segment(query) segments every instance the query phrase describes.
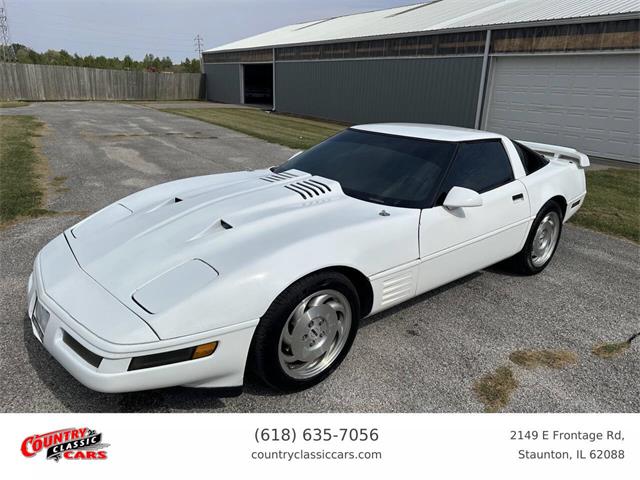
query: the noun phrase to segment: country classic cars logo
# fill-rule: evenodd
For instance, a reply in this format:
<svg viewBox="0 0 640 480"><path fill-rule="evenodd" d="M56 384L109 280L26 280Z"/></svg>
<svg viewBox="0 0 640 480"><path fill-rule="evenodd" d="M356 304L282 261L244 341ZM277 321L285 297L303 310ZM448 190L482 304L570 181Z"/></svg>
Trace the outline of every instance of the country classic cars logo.
<svg viewBox="0 0 640 480"><path fill-rule="evenodd" d="M47 460L53 459L57 462L62 458L70 460L103 460L107 458L107 453L105 449L110 445L102 443L102 433L98 433L94 430L87 428L69 428L42 434L31 435L23 440L21 447L21 452L26 457L33 457L41 451L46 449L46 456Z"/></svg>

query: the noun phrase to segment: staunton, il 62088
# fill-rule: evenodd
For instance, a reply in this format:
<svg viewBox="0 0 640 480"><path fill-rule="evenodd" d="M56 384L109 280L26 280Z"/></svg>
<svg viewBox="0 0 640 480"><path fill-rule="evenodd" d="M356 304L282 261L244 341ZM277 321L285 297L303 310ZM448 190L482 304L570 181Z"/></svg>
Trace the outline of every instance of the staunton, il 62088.
<svg viewBox="0 0 640 480"><path fill-rule="evenodd" d="M240 388L249 369L274 388L289 391L302 389L322 381L343 361L355 337L359 320L478 270L505 260L521 274L537 274L549 264L558 245L563 225L580 207L586 195L584 168L590 164L587 156L569 148L513 141L498 134L461 128L415 124L377 124L352 127L271 169L203 176L175 181L137 192L100 210L53 239L36 257L28 288L28 311L35 334L55 359L86 387L107 393L176 386Z"/></svg>

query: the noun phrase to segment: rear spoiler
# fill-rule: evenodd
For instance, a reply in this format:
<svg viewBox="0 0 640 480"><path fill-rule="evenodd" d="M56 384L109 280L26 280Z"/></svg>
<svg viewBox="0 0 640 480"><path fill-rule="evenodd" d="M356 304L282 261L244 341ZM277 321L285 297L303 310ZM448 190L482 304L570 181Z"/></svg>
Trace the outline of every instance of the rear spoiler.
<svg viewBox="0 0 640 480"><path fill-rule="evenodd" d="M550 159L561 160L577 161L580 168L587 168L590 164L589 157L586 155L572 148L538 143L532 142L520 141L520 143Z"/></svg>

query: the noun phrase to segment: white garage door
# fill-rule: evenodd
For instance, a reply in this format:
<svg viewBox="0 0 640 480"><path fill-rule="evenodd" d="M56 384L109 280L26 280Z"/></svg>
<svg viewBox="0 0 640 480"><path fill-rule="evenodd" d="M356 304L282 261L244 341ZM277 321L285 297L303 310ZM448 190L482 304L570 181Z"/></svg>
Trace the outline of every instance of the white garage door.
<svg viewBox="0 0 640 480"><path fill-rule="evenodd" d="M594 156L640 163L640 54L611 54L607 55L577 55L502 57L493 57L484 126L487 130L499 132L513 138L572 147Z"/></svg>

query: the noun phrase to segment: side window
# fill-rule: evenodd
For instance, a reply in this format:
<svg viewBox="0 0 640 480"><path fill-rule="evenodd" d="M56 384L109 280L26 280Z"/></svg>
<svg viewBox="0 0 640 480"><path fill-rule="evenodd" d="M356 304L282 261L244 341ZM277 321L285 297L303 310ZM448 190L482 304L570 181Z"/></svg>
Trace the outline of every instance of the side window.
<svg viewBox="0 0 640 480"><path fill-rule="evenodd" d="M444 182L437 204L441 205L449 190L455 186L471 189L479 193L483 193L511 182L514 178L510 160L500 140L491 140L460 143L456 156Z"/></svg>

